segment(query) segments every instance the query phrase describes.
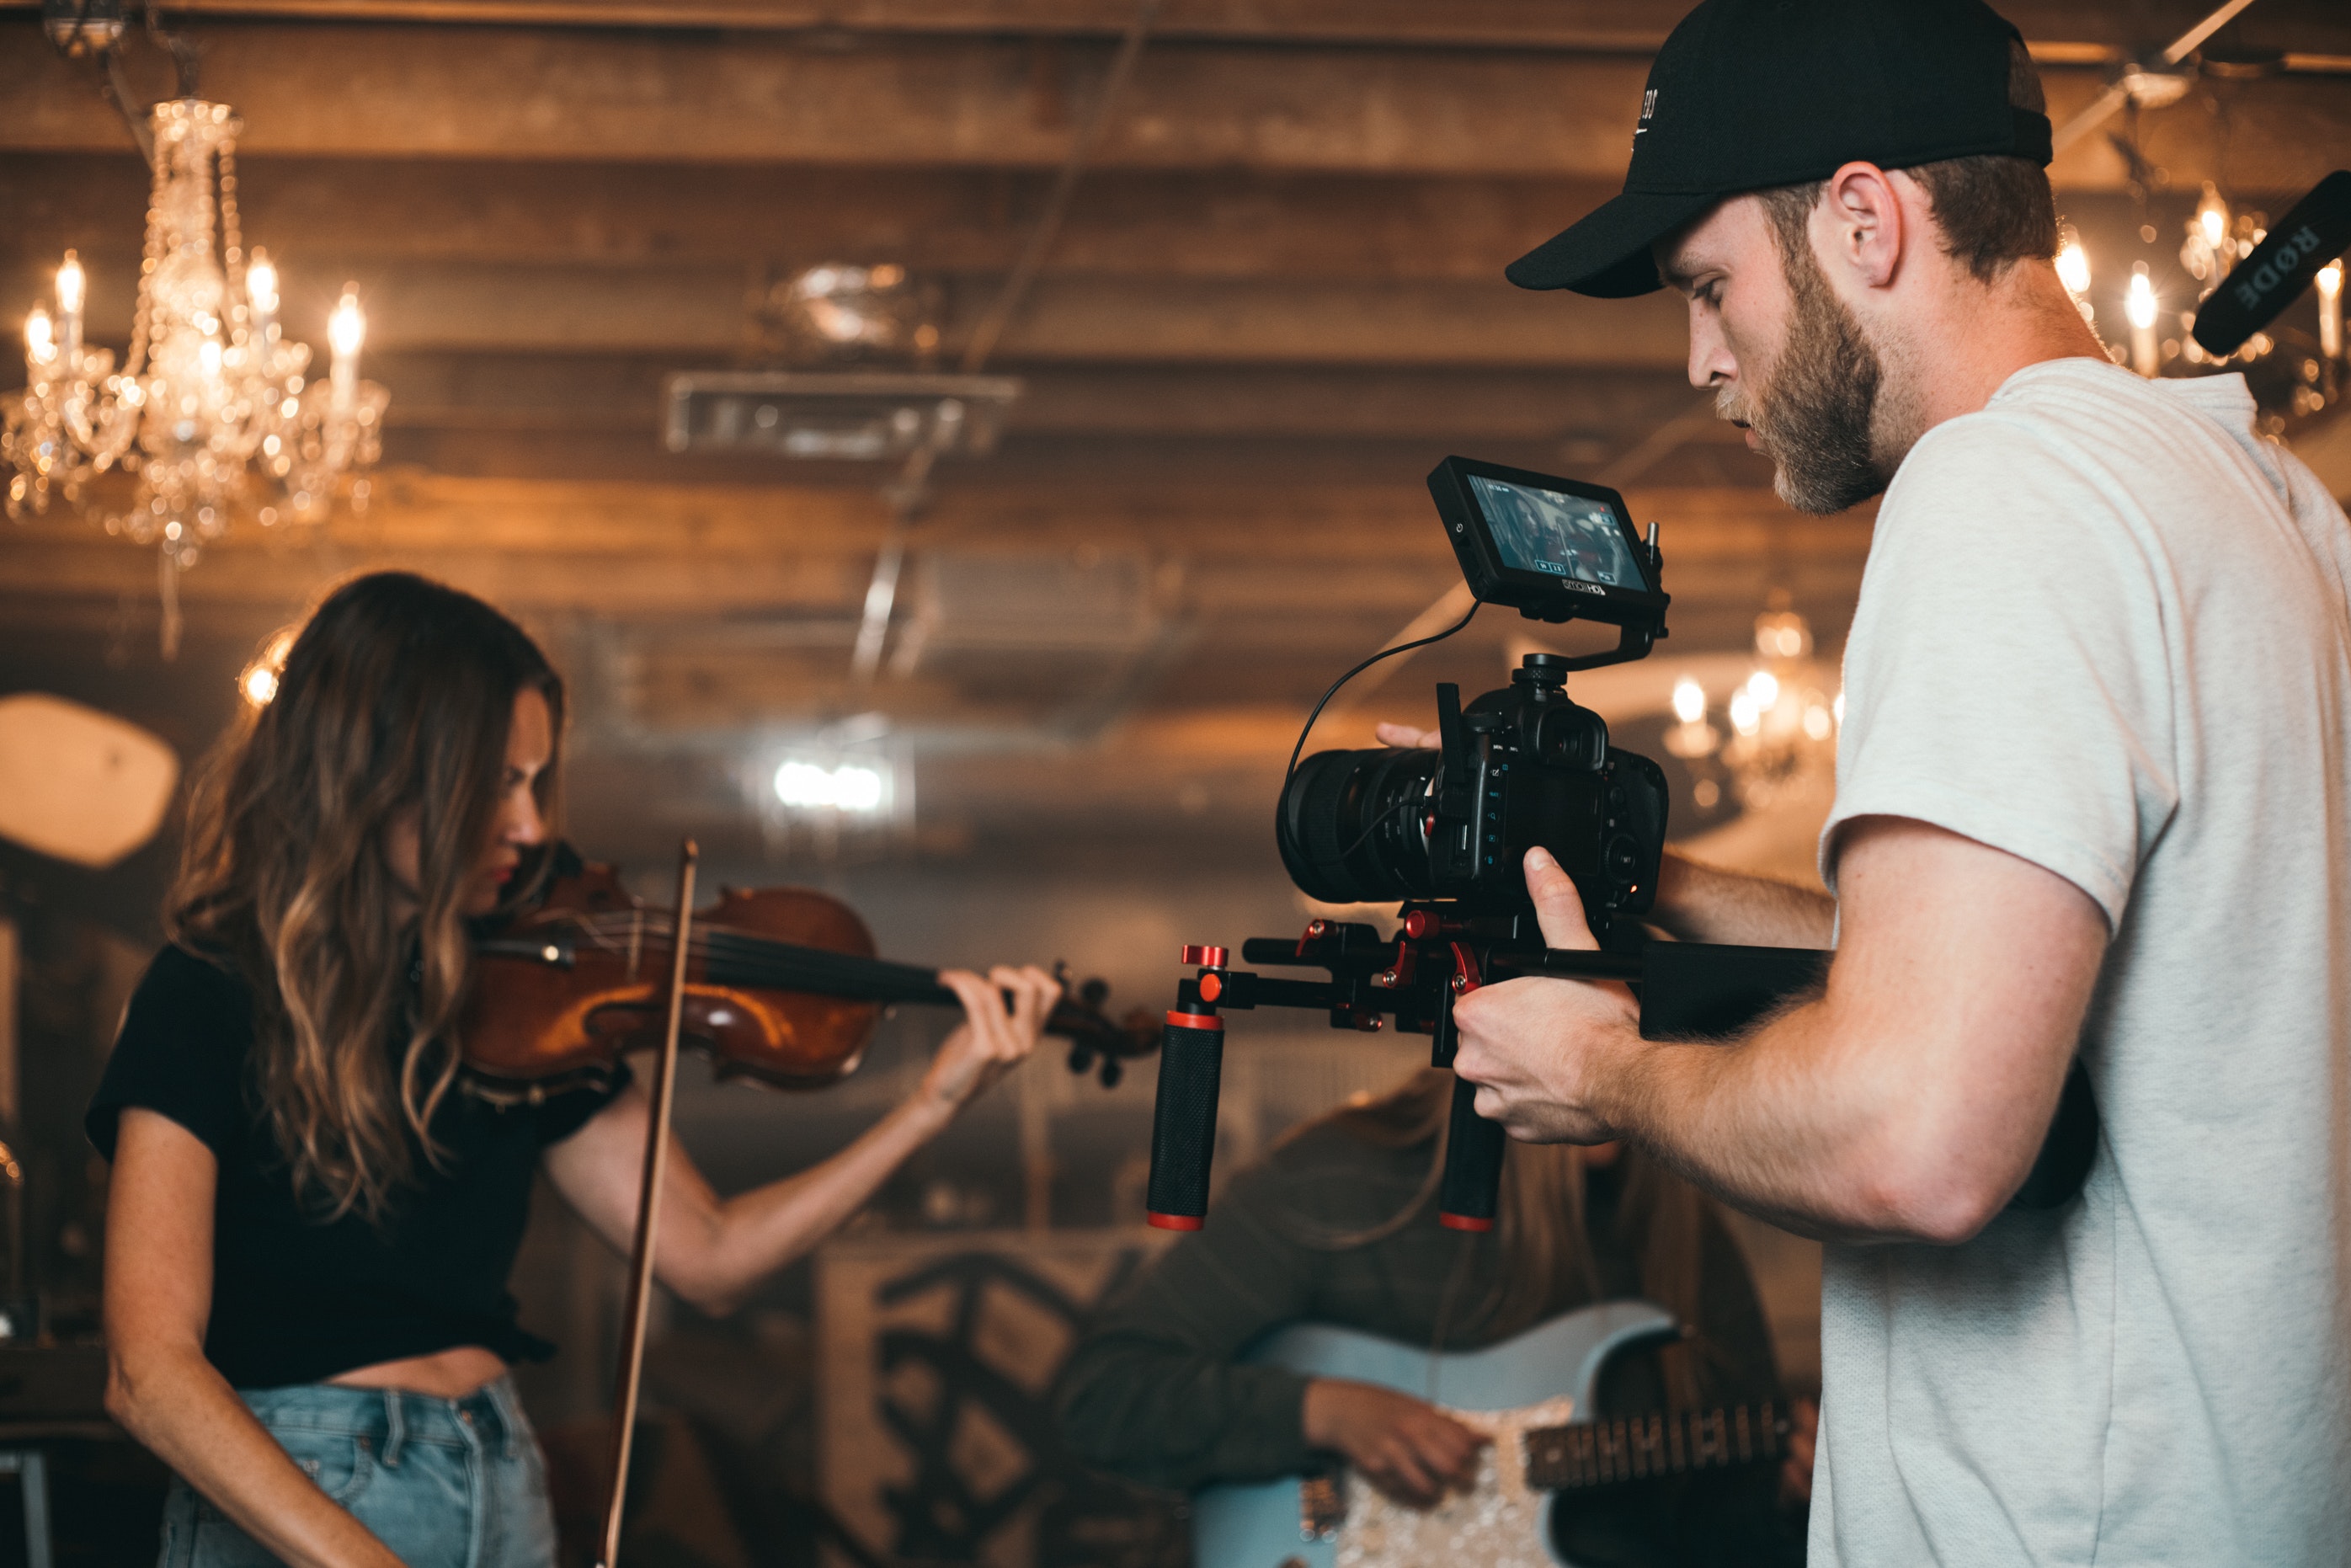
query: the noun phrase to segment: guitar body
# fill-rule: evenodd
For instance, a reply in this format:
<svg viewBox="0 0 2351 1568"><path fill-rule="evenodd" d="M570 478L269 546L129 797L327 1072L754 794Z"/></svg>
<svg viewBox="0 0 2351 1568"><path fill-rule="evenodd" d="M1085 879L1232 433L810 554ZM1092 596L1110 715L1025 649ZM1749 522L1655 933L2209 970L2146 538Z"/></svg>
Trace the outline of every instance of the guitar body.
<svg viewBox="0 0 2351 1568"><path fill-rule="evenodd" d="M1601 1371L1613 1357L1626 1351L1678 1339L1679 1327L1669 1313L1643 1301L1602 1303L1560 1316L1501 1343L1469 1352L1441 1353L1322 1323L1294 1324L1271 1332L1242 1355L1244 1363L1279 1366L1308 1375L1375 1384L1447 1407L1468 1411L1508 1411L1561 1397L1571 1399L1578 1419L1592 1411ZM1304 1501L1300 1477L1253 1485L1219 1485L1204 1489L1193 1500L1196 1568L1336 1568L1337 1541L1302 1530Z"/></svg>

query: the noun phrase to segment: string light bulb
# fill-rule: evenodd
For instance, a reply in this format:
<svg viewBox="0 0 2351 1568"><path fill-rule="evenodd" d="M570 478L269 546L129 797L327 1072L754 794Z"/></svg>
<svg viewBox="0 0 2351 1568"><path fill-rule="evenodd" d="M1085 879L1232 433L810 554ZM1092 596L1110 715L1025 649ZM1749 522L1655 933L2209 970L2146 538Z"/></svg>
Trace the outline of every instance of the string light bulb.
<svg viewBox="0 0 2351 1568"><path fill-rule="evenodd" d="M1677 720L1685 724L1694 723L1704 717L1707 703L1703 689L1696 680L1685 674L1677 681L1672 693L1672 709Z"/></svg>

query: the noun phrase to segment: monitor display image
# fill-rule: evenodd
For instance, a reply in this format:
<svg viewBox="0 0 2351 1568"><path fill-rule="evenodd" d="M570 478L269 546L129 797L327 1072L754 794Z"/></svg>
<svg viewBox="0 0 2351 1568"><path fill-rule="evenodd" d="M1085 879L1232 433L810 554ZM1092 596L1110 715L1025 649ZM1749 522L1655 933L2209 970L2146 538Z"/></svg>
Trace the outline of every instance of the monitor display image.
<svg viewBox="0 0 2351 1568"><path fill-rule="evenodd" d="M1605 503L1556 491L1511 484L1478 475L1468 476L1493 533L1497 551L1507 567L1571 579L1595 585L1645 591L1649 588L1617 518Z"/></svg>

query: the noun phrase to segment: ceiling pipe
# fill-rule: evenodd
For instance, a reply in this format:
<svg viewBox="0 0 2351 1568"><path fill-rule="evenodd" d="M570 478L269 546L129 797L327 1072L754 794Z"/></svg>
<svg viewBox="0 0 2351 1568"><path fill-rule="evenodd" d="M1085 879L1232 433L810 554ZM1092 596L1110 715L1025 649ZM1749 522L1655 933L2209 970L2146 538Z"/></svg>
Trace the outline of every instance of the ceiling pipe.
<svg viewBox="0 0 2351 1568"><path fill-rule="evenodd" d="M975 328L962 356L959 369L966 374L978 374L994 351L1056 242L1078 185L1132 77L1162 0L1139 0L1091 110L1072 140L1048 201L1008 274ZM883 490L892 516L865 597L852 658L852 679L861 686L871 682L882 664L912 525L928 502L930 476L942 449L935 441L926 441L909 455L895 479Z"/></svg>

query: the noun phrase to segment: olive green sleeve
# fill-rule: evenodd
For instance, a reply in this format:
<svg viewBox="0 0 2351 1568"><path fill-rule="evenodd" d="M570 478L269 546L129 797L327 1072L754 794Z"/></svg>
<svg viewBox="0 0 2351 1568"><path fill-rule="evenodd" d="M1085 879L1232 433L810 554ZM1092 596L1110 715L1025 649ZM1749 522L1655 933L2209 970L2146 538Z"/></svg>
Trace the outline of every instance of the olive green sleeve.
<svg viewBox="0 0 2351 1568"><path fill-rule="evenodd" d="M1110 1302L1063 1368L1055 1395L1065 1441L1083 1462L1144 1484L1187 1491L1213 1480L1254 1481L1305 1471L1314 1461L1301 1425L1306 1376L1277 1368L1238 1364L1235 1356L1266 1331L1309 1315L1312 1268L1322 1263L1267 1223L1277 1181L1264 1168L1242 1173L1211 1208L1205 1228L1178 1239Z"/></svg>

